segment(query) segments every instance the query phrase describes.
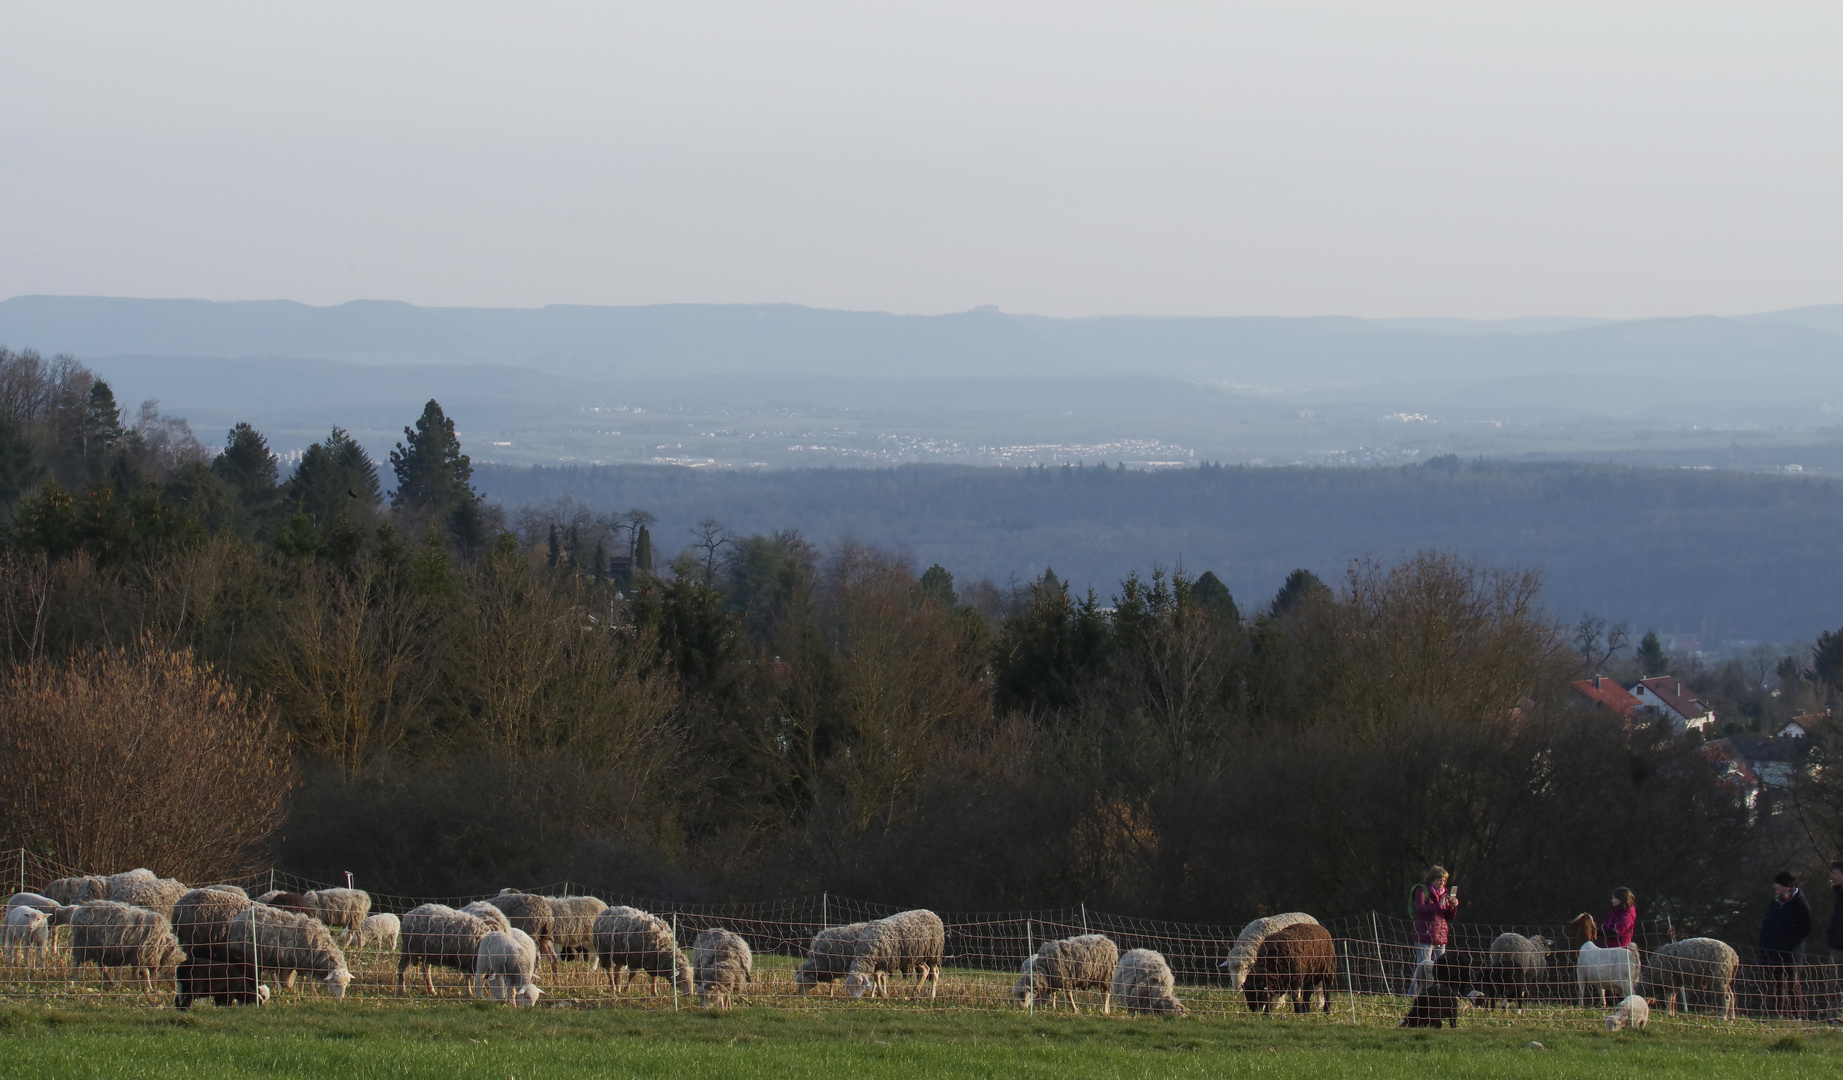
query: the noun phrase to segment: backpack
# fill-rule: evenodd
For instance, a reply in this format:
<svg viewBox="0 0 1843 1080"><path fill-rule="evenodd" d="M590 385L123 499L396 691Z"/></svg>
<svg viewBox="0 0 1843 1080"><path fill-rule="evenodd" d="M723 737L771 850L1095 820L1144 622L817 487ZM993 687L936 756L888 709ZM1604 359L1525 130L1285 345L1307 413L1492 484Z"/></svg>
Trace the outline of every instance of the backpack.
<svg viewBox="0 0 1843 1080"><path fill-rule="evenodd" d="M1418 918L1418 902L1422 893L1426 888L1425 884L1418 884L1411 889L1408 900L1408 914L1411 919Z"/></svg>

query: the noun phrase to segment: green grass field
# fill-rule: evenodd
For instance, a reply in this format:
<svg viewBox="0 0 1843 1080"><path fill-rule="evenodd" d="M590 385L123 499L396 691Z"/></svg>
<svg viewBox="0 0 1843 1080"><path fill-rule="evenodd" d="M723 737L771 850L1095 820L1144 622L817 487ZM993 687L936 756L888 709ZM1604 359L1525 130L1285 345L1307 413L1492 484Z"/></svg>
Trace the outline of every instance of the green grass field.
<svg viewBox="0 0 1843 1080"><path fill-rule="evenodd" d="M1731 1077L1769 1068L1771 1077L1833 1076L1843 1064L1843 1037L1747 1029L1729 1031L1658 1022L1648 1032L1611 1034L1586 1027L1474 1026L1431 1032L1293 1017L1217 1016L1164 1020L960 1010L738 1008L726 1014L629 1008L515 1010L495 1003L308 1002L261 1009L198 1007L191 1012L24 1002L0 1004L0 1077L387 1077L396 1078L719 1077L1053 1077L1359 1076L1370 1077Z"/></svg>

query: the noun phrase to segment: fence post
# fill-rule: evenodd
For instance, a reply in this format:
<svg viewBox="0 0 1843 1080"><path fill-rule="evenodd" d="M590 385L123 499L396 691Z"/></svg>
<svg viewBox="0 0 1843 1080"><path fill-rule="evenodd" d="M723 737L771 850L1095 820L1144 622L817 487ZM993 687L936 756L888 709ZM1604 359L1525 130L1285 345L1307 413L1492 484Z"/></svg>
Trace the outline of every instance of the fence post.
<svg viewBox="0 0 1843 1080"><path fill-rule="evenodd" d="M272 892L275 890L275 871L273 866L269 872L269 891Z"/></svg>
<svg viewBox="0 0 1843 1080"><path fill-rule="evenodd" d="M1081 916L1081 922L1084 934L1090 933L1086 911L1085 902L1080 904Z"/></svg>
<svg viewBox="0 0 1843 1080"><path fill-rule="evenodd" d="M680 1007L679 985L677 977L679 973L679 964L681 959L678 941L679 934L678 915L675 911L672 918L672 950L673 970L671 974L671 981L673 988L674 1011L678 1011Z"/></svg>
<svg viewBox="0 0 1843 1080"><path fill-rule="evenodd" d="M829 928L829 894L822 891L822 929Z"/></svg>
<svg viewBox="0 0 1843 1080"><path fill-rule="evenodd" d="M1027 916L1026 920L1027 960L1035 955L1034 942L1032 931L1031 921ZM1031 980L1031 991L1028 998L1030 1013L1034 1014L1035 994L1035 983L1034 974Z"/></svg>
<svg viewBox="0 0 1843 1080"><path fill-rule="evenodd" d="M26 849L22 846L18 851L19 864L18 887L18 892L26 892Z"/></svg>
<svg viewBox="0 0 1843 1080"><path fill-rule="evenodd" d="M1357 1022L1357 994L1352 971L1351 958L1350 939L1345 939L1343 943L1343 955L1347 987L1350 998L1351 1008L1351 1018L1354 1026Z"/></svg>
<svg viewBox="0 0 1843 1080"><path fill-rule="evenodd" d="M1372 938L1374 945L1382 991L1385 995L1393 992L1382 956L1377 913L1372 910L1370 917L1372 925Z"/></svg>

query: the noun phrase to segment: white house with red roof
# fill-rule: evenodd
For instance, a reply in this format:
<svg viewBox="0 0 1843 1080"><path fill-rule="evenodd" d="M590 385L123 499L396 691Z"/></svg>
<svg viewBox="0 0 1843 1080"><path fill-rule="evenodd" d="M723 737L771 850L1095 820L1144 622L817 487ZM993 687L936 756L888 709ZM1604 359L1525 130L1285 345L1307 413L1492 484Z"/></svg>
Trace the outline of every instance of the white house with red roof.
<svg viewBox="0 0 1843 1080"><path fill-rule="evenodd" d="M1659 716L1669 720L1678 731L1694 729L1706 731L1714 726L1716 719L1714 711L1684 687L1680 679L1672 676L1661 676L1641 680L1628 688L1631 695L1638 700L1637 714Z"/></svg>
<svg viewBox="0 0 1843 1080"><path fill-rule="evenodd" d="M1603 708L1622 718L1630 718L1640 707L1639 700L1612 679L1597 675L1590 679L1575 681L1571 685L1582 704L1596 708Z"/></svg>

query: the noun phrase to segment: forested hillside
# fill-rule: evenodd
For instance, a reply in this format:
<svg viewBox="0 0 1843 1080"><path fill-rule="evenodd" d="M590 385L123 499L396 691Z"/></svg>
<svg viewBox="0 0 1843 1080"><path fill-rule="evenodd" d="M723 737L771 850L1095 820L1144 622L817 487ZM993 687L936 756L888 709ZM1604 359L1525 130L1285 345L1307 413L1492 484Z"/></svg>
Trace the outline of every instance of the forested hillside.
<svg viewBox="0 0 1843 1080"><path fill-rule="evenodd" d="M181 422L148 410L124 416L107 384L70 360L0 354L0 839L73 865L110 870L145 862L194 880L276 860L310 878L353 871L373 889L448 896L568 877L679 899L764 897L821 890L961 910L1098 903L1132 913L1225 922L1264 910L1398 908L1406 883L1440 861L1466 883L1469 914L1483 921L1554 920L1627 883L1686 931L1734 926L1763 868L1816 865L1843 844L1843 788L1821 773L1787 800L1751 806L1694 738L1581 710L1567 684L1631 656L1612 649L1603 625L1571 626L1545 604L1539 577L1469 537L1573 537L1610 555L1656 534L1658 522L1700 523L1707 555L1683 587L1719 584L1720 535L1738 552L1765 547L1795 505L1814 534L1835 496L1824 485L1764 484L1728 477L1436 467L1355 473L1207 470L1145 477L1113 471L870 473L826 490L813 477L691 477L716 495L778 501L776 521L675 524L644 506L559 500L508 509L484 501L478 475L439 403L430 400L382 464L335 428L287 476L248 424L206 450ZM1296 535L1373 519L1400 530L1417 509L1458 521L1457 507L1513 520L1456 529L1438 549L1319 566L1253 590L1232 587L1184 550L1186 567L1121 577L1091 594L1046 571L1012 586L844 539L841 525L911 504L992 552L1055 509L1069 542L1112 529L1115 544L1214 514L1251 536L1289 485L1314 512ZM1835 705L1843 691L1843 633L1758 668L1687 673L1727 693L1728 721L1769 729L1792 713ZM1787 583L1774 602L1831 605L1829 577ZM1653 533L1572 509L1631 501Z"/></svg>
<svg viewBox="0 0 1843 1080"><path fill-rule="evenodd" d="M1462 462L1451 458L1403 468L1213 468L1154 473L1080 467L1016 470L921 466L884 470L807 470L752 473L638 466L478 470L481 489L508 505L567 497L599 510L647 509L661 520L660 541L677 550L693 521L713 515L738 532L795 529L817 543L847 538L911 551L920 565L939 562L964 580L1031 578L1052 567L1063 578L1107 592L1126 573L1162 566L1214 572L1238 594L1270 595L1293 568L1304 566L1331 577L1359 555L1394 560L1426 547L1450 548L1499 565L1541 570L1549 605L1572 616L1584 611L1669 632L1696 634L1710 647L1724 640L1808 641L1836 622L1835 598L1843 595L1843 562L1835 557L1843 526L1843 482L1827 479L1558 463Z"/></svg>

